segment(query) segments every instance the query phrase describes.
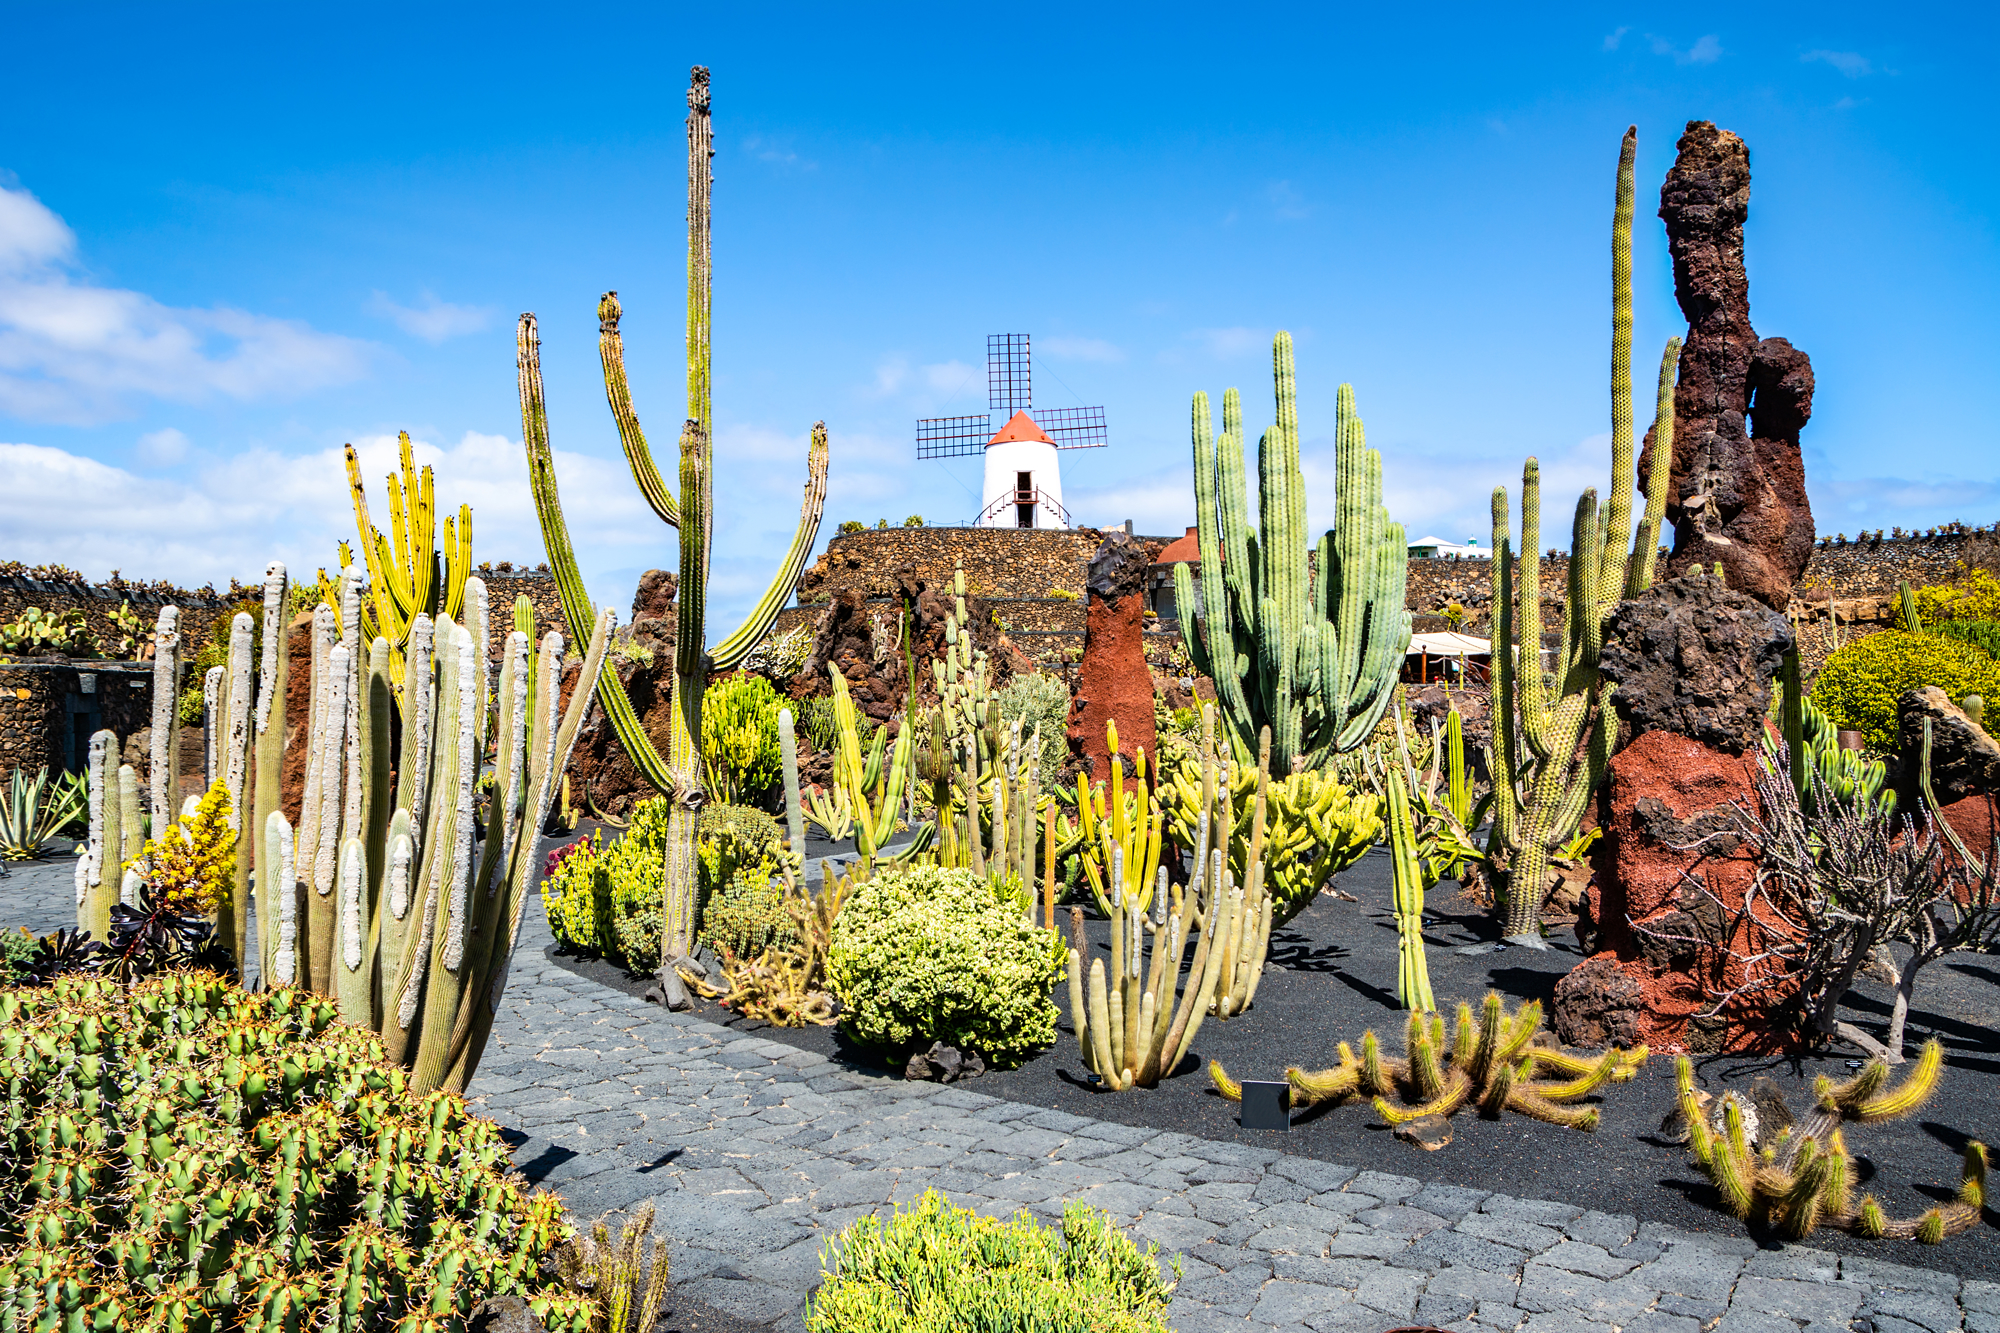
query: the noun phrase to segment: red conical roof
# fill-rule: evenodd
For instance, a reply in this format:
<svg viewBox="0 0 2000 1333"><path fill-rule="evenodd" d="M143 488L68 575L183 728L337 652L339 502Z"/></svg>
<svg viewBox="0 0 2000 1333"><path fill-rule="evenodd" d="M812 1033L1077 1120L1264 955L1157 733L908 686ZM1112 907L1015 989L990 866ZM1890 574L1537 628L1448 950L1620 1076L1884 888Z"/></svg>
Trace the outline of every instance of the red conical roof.
<svg viewBox="0 0 2000 1333"><path fill-rule="evenodd" d="M1019 411L989 440L988 445L1025 440L1046 443L1053 446L1055 442L1023 411Z"/></svg>

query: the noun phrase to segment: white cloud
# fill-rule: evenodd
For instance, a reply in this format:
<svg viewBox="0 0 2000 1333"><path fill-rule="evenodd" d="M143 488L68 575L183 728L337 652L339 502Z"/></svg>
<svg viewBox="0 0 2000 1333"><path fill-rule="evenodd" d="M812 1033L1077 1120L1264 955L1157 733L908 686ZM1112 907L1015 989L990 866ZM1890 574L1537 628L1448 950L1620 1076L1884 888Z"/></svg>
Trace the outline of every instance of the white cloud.
<svg viewBox="0 0 2000 1333"><path fill-rule="evenodd" d="M286 456L254 448L176 477L144 476L51 446L0 442L0 522L15 558L32 563L63 561L98 579L114 568L133 578L163 578L188 586L256 579L270 559L280 559L296 574L307 576L337 561L337 543L356 539L341 449ZM469 431L449 449L419 439L413 446L417 462L435 467L440 516L473 505L475 559L539 563L543 549L519 441ZM672 537L641 499L622 461L557 452L556 469L575 543L593 596L612 600L625 615L632 587L600 587L595 571L614 565L672 563ZM390 520L383 477L398 465L394 435L356 437L376 526Z"/></svg>
<svg viewBox="0 0 2000 1333"><path fill-rule="evenodd" d="M1685 50L1679 49L1670 39L1649 34L1648 38L1654 54L1671 57L1677 65L1710 64L1718 60L1723 53L1718 37L1712 34L1702 36L1690 47Z"/></svg>
<svg viewBox="0 0 2000 1333"><path fill-rule="evenodd" d="M1629 26L1620 26L1611 33L1606 35L1603 41L1603 51L1612 52L1618 49L1624 35L1631 30Z"/></svg>
<svg viewBox="0 0 2000 1333"><path fill-rule="evenodd" d="M84 425L130 414L129 400L140 396L195 403L219 394L240 399L299 392L350 381L364 373L372 348L365 342L314 330L302 322L266 317L226 307L170 308L139 292L94 285L78 273L76 236L59 217L26 190L0 186L0 411L20 419Z"/></svg>
<svg viewBox="0 0 2000 1333"><path fill-rule="evenodd" d="M1274 216L1281 220L1300 220L1310 215L1311 210L1298 188L1289 180L1278 180L1266 188L1266 195L1273 208Z"/></svg>
<svg viewBox="0 0 2000 1333"><path fill-rule="evenodd" d="M1269 331L1239 326L1192 330L1187 337L1197 343L1209 356L1220 360L1235 359L1269 350L1273 336Z"/></svg>
<svg viewBox="0 0 2000 1333"><path fill-rule="evenodd" d="M808 171L816 170L817 164L809 160L805 160L786 143L763 136L753 135L745 138L743 142L744 151L757 160L780 167Z"/></svg>
<svg viewBox="0 0 2000 1333"><path fill-rule="evenodd" d="M1037 340L1033 345L1033 352L1055 358L1095 362L1121 362L1126 358L1123 350L1106 340L1092 338L1054 336Z"/></svg>
<svg viewBox="0 0 2000 1333"><path fill-rule="evenodd" d="M1804 53L1800 58L1802 62L1820 62L1828 65L1850 79L1859 78L1872 73L1873 67L1869 59L1859 53L1817 49Z"/></svg>
<svg viewBox="0 0 2000 1333"><path fill-rule="evenodd" d="M141 435L136 443L136 452L141 461L157 466L179 463L186 455L190 443L185 434L176 428L168 427Z"/></svg>
<svg viewBox="0 0 2000 1333"><path fill-rule="evenodd" d="M430 291L422 292L422 306L404 306L395 302L384 292L376 290L364 307L370 313L390 320L404 332L436 345L452 337L483 331L490 326L496 313L493 307L460 305L441 301Z"/></svg>

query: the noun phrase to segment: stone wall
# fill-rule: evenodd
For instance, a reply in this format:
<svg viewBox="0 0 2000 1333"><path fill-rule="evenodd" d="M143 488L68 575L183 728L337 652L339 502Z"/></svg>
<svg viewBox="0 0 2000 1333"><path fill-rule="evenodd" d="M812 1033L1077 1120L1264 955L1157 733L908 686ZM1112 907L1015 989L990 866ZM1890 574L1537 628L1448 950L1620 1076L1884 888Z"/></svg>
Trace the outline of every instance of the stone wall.
<svg viewBox="0 0 2000 1333"><path fill-rule="evenodd" d="M832 537L820 559L802 575L798 598L801 605L824 604L838 591L854 586L871 598L893 595L893 569L914 565L918 579L928 587L947 591L957 564L963 562L969 596L1042 599L1057 589L1082 596L1088 561L1103 539L1103 531L1089 528L1070 530L950 527L869 530ZM1172 538L1143 538L1162 547Z"/></svg>
<svg viewBox="0 0 2000 1333"><path fill-rule="evenodd" d="M206 642L215 621L243 599L261 599L261 587L244 588L233 583L228 593L217 593L211 588L196 590L115 582L94 585L80 582L43 580L21 575L0 575L0 623L17 621L29 606L54 614L80 608L91 631L110 653L122 637L110 614L128 602L141 621L141 636L150 635L162 605L172 604L180 608L179 629L185 653Z"/></svg>
<svg viewBox="0 0 2000 1333"><path fill-rule="evenodd" d="M517 596L527 596L535 611L534 643L551 629L564 633L566 643L571 636L564 618L553 575L545 569L530 570L503 562L497 566L481 566L475 572L487 585L493 660L499 660L506 636L513 629L512 608ZM619 607L620 625L630 623L626 607Z"/></svg>
<svg viewBox="0 0 2000 1333"><path fill-rule="evenodd" d="M150 725L152 682L150 665L79 661L73 664L25 663L0 666L0 775L19 767L31 772L46 766L58 771L81 771L87 759L89 739L97 730L109 728L124 741Z"/></svg>

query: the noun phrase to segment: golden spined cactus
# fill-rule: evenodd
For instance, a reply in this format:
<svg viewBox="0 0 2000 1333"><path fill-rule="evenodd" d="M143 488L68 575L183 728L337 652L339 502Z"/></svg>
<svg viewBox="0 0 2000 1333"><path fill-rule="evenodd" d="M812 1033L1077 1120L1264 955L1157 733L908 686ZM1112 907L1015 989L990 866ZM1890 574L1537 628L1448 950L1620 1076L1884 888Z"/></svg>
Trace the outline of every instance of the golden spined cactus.
<svg viewBox="0 0 2000 1333"><path fill-rule="evenodd" d="M1853 1078L1837 1084L1823 1074L1815 1082L1816 1108L1802 1120L1760 1135L1749 1128L1739 1093L1724 1090L1717 1102L1709 1102L1695 1088L1691 1061L1683 1055L1677 1063L1677 1100L1694 1160L1715 1187L1722 1207L1737 1218L1797 1241L1824 1225L1868 1239L1891 1237L1935 1244L1976 1224L1982 1215L1988 1155L1983 1143L1968 1141L1964 1152L1957 1198L1911 1219L1890 1219L1872 1195L1853 1201L1854 1160L1847 1148L1843 1127L1898 1118L1918 1110L1936 1092L1943 1066L1942 1044L1933 1038L1899 1085L1888 1088L1889 1066L1872 1060Z"/></svg>
<svg viewBox="0 0 2000 1333"><path fill-rule="evenodd" d="M1197 844L1194 880L1186 892L1168 882L1165 868L1157 868L1142 892L1127 876L1127 855L1144 855L1145 843L1109 834L1105 837L1111 942L1109 966L1099 957L1085 969L1081 909L1072 909L1072 929L1077 943L1068 954L1068 984L1072 1018L1084 1062L1107 1091L1153 1086L1179 1066L1208 1014L1225 1020L1250 1008L1262 972L1271 929L1271 901L1255 851L1262 841L1255 836L1248 880L1237 885L1220 846L1206 846L1209 828L1226 829L1204 814L1201 821L1203 842ZM1186 950L1196 924L1201 930L1191 961ZM1269 765L1269 729L1261 737L1264 764ZM1156 817L1150 844L1157 858L1158 822ZM1213 706L1206 710L1212 740ZM1254 818L1261 829L1261 802Z"/></svg>
<svg viewBox="0 0 2000 1333"><path fill-rule="evenodd" d="M1359 1058L1347 1043L1339 1044L1337 1065L1320 1071L1287 1068L1294 1106L1335 1105L1361 1098L1370 1099L1378 1115L1392 1127L1430 1116L1447 1117L1470 1105L1490 1119L1508 1111L1588 1133L1598 1126L1598 1107L1577 1104L1608 1083L1629 1081L1648 1058L1647 1048L1607 1050L1592 1056L1573 1055L1541 1041L1542 1007L1530 1001L1509 1016L1498 993L1489 992L1476 1019L1470 1004L1460 1003L1449 1042L1442 1014L1411 1011L1406 1024L1404 1057L1384 1056L1375 1032L1364 1031ZM1211 1063L1211 1079L1223 1097L1240 1101L1240 1086L1219 1063Z"/></svg>
<svg viewBox="0 0 2000 1333"><path fill-rule="evenodd" d="M389 641L390 680L400 698L403 691L405 649L417 616L462 618L465 584L471 572L472 521L470 507L462 504L456 518L446 516L443 552L436 545L435 482L431 466L415 469L409 433L399 433L400 471L386 475L392 530L386 535L372 525L357 453L350 443L344 450L359 542L365 559L371 595L361 609L360 642L372 643L378 636ZM350 547L340 544L343 570L353 562Z"/></svg>

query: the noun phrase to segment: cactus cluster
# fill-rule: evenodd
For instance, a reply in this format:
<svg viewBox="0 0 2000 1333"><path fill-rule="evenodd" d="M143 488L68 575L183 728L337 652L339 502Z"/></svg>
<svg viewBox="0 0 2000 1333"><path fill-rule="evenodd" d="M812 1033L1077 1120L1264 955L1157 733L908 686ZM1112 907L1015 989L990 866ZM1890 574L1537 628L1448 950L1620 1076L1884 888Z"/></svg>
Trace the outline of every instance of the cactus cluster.
<svg viewBox="0 0 2000 1333"><path fill-rule="evenodd" d="M385 638L389 646L389 681L399 701L406 672L404 659L418 615L459 619L463 613L466 582L471 573L472 526L470 505L461 505L457 516L445 518L445 549L441 553L436 544L435 480L431 466L415 469L410 435L405 431L399 434L400 472L386 476L392 531L386 535L372 525L357 453L351 443L345 447L346 468L371 596L363 602L360 613L362 642ZM350 547L340 543L340 564L343 577L353 562Z"/></svg>
<svg viewBox="0 0 2000 1333"><path fill-rule="evenodd" d="M1229 803L1231 835L1213 846L1225 847L1236 881L1247 882L1251 808L1262 793L1267 810L1261 862L1274 907L1274 925L1280 928L1306 909L1332 877L1354 865L1383 834L1385 806L1382 797L1344 785L1331 770L1308 770L1271 778L1266 787L1256 766L1222 753L1214 758L1214 781ZM1205 791L1202 759L1190 755L1163 771L1159 794L1167 814L1166 832L1176 847L1190 850L1195 844Z"/></svg>
<svg viewBox="0 0 2000 1333"><path fill-rule="evenodd" d="M381 1032L391 1059L413 1068L416 1088L464 1088L485 1046L536 864L533 847L586 707L587 691L576 692L560 719L556 704L565 650L561 634L545 635L536 661L521 629L508 634L501 663L490 662L485 584L466 580L467 624L419 613L412 620L403 676L400 738L391 724L390 645L385 637L362 641L363 576L351 565L340 576L341 611L322 601L312 614L308 709L295 728L307 757L296 829L281 807L281 770L288 726L287 575L275 562L266 573L262 671L249 670L254 624L246 612L233 617L229 660L216 701L225 736L215 756L238 848L233 876L217 907L217 936L242 961L248 953L250 863L254 854L259 971L266 985L295 985L336 999L343 1020ZM136 907L142 874L134 867L115 881L113 853L128 859L141 822L129 768L111 772L116 739L102 732L92 745L91 847L78 866L79 926L108 925L116 900ZM495 801L476 857L473 794L488 738L494 742ZM167 826L160 745L177 751L170 723L155 733L154 828ZM611 616L598 620L581 675L588 685L602 669ZM173 608L165 608L156 638L159 658L173 654Z"/></svg>
<svg viewBox="0 0 2000 1333"><path fill-rule="evenodd" d="M1776 702L1780 711L1783 745L1765 728L1762 744L1765 763L1772 768L1787 762L1803 810L1814 816L1822 800L1830 800L1847 807L1879 806L1885 814L1894 814L1898 798L1895 789L1887 785L1887 764L1860 751L1839 747L1835 723L1810 699L1797 692L1797 666L1788 659L1781 674L1781 687Z"/></svg>
<svg viewBox="0 0 2000 1333"><path fill-rule="evenodd" d="M1351 750L1371 734L1392 696L1412 627L1405 601L1407 546L1403 525L1391 522L1383 503L1380 452L1367 448L1351 385L1339 386L1336 408L1337 525L1320 537L1309 560L1305 484L1301 469L1293 348L1290 334L1279 332L1272 348L1277 421L1259 440L1259 531L1252 532L1247 514L1243 419L1238 390L1225 391L1221 435L1213 433L1206 392L1193 397L1192 435L1201 583L1198 596L1186 563L1174 566L1176 601L1194 620L1186 641L1196 669L1214 680L1232 748L1247 765L1265 726L1273 730L1273 764L1280 774L1322 766L1334 754Z"/></svg>
<svg viewBox="0 0 2000 1333"><path fill-rule="evenodd" d="M1447 1117L1470 1104L1486 1117L1497 1118L1504 1110L1584 1132L1595 1130L1600 1115L1596 1106L1576 1104L1607 1083L1629 1081L1648 1058L1647 1048L1609 1049L1594 1057L1575 1056L1539 1041L1543 1009L1537 1000L1508 1015L1498 994L1489 991L1476 1020L1470 1004L1460 1003L1450 1041L1446 1042L1444 1016L1413 1009L1406 1024L1404 1058L1384 1056L1375 1032L1364 1031L1358 1059L1347 1042L1339 1043L1337 1066L1312 1073L1296 1066L1285 1070L1295 1108L1370 1098L1379 1117L1393 1127L1431 1116ZM1229 1100L1241 1100L1241 1085L1213 1060L1208 1069L1218 1091Z"/></svg>
<svg viewBox="0 0 2000 1333"><path fill-rule="evenodd" d="M584 1333L592 1303L542 1278L541 1263L569 1234L558 1201L509 1179L509 1149L495 1124L470 1115L456 1095L416 1092L408 1072L387 1061L379 1038L337 1022L334 1004L291 988L251 995L207 973L177 973L127 988L102 978L66 977L47 989L0 992L0 1066L12 1092L0 1111L0 1177L11 1203L0 1215L0 1327L11 1329L297 1330L455 1330L486 1295L520 1294L549 1328Z"/></svg>
<svg viewBox="0 0 2000 1333"><path fill-rule="evenodd" d="M1695 1090L1691 1061L1683 1055L1677 1062L1678 1105L1694 1160L1715 1187L1723 1207L1734 1216L1795 1241L1824 1225L1868 1239L1891 1237L1935 1244L1978 1223L1982 1215L1988 1156L1984 1144L1969 1140L1964 1151L1962 1178L1956 1199L1911 1219L1889 1219L1872 1195L1852 1198L1857 1166L1846 1145L1844 1127L1900 1118L1919 1109L1936 1090L1943 1066L1942 1044L1933 1037L1899 1087L1888 1088L1888 1065L1872 1060L1852 1079L1837 1084L1823 1074L1815 1080L1815 1109L1805 1120L1782 1126L1762 1125L1756 1133L1746 1127L1746 1110L1735 1091L1722 1093L1718 1117Z"/></svg>
<svg viewBox="0 0 2000 1333"><path fill-rule="evenodd" d="M1628 130L1622 144L1617 176L1613 232L1612 487L1601 511L1595 488L1586 489L1576 502L1562 636L1548 671L1542 667L1540 473L1536 458L1525 460L1517 585L1508 496L1504 485L1492 492L1492 607L1493 717L1519 719L1519 727L1496 725L1489 758L1495 800L1483 868L1504 904L1504 934L1512 941L1539 946L1542 905L1553 880L1550 859L1574 834L1590 795L1606 771L1619 729L1598 664L1605 621L1619 602L1650 587L1670 478L1679 338L1669 339L1660 363L1645 514L1634 530L1631 505L1636 473L1631 374L1631 248L1636 130Z"/></svg>
<svg viewBox="0 0 2000 1333"><path fill-rule="evenodd" d="M1202 765L1207 802L1199 815L1193 852L1194 880L1187 892L1169 883L1165 866L1134 880L1126 869L1141 848L1111 836L1105 839L1109 868L1110 968L1100 957L1083 964L1090 951L1083 934L1081 909L1072 909L1073 944L1066 960L1072 1019L1084 1062L1105 1090L1152 1087L1179 1067L1206 1015L1225 1020L1250 1008L1262 973L1273 920L1273 901L1266 886L1261 857L1266 825L1271 740L1268 727L1260 738L1259 793L1250 814L1248 873L1239 885L1223 852L1231 833L1230 800L1218 777L1214 706L1204 705ZM1156 863L1159 845L1158 803L1148 845ZM1200 936L1191 960L1186 957L1190 933L1199 924Z"/></svg>

